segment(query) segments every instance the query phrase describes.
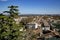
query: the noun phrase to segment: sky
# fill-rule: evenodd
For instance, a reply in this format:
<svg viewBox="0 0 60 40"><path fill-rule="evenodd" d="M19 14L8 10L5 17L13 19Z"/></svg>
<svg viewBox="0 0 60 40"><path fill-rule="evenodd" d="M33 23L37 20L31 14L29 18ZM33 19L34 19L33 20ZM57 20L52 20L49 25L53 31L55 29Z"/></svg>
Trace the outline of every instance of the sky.
<svg viewBox="0 0 60 40"><path fill-rule="evenodd" d="M13 5L19 6L18 10L19 8L19 13L22 14L60 14L60 0L0 0L0 12L2 12L6 10L10 10L8 8L8 6Z"/></svg>

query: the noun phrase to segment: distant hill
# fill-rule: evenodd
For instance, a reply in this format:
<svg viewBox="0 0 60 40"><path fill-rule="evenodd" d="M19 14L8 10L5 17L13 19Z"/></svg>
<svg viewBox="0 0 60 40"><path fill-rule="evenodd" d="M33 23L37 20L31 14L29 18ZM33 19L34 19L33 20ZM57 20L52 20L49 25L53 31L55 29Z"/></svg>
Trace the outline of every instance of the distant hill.
<svg viewBox="0 0 60 40"><path fill-rule="evenodd" d="M19 16L60 16L60 14L19 14ZM4 15L9 16L9 15L4 14Z"/></svg>
<svg viewBox="0 0 60 40"><path fill-rule="evenodd" d="M19 16L60 16L60 14L22 14Z"/></svg>

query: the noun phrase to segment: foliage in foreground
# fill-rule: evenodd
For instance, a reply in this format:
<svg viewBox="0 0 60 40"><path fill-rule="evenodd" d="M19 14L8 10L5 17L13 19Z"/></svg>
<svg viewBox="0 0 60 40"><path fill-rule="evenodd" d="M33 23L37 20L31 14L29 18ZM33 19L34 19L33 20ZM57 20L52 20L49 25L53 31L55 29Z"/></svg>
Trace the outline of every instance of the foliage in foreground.
<svg viewBox="0 0 60 40"><path fill-rule="evenodd" d="M17 10L14 9L16 8L16 6L10 6L9 8L11 8L10 11L5 11L5 12L9 12L10 16L6 16L2 14L0 15L0 40L23 40L23 34L25 33L23 31L19 31L21 28L24 28L23 25L20 23L19 24L16 24L16 22L14 21L14 19L13 20L14 16L16 16L15 14L18 14ZM15 10L15 11L14 10ZM18 15L17 16L18 16Z"/></svg>

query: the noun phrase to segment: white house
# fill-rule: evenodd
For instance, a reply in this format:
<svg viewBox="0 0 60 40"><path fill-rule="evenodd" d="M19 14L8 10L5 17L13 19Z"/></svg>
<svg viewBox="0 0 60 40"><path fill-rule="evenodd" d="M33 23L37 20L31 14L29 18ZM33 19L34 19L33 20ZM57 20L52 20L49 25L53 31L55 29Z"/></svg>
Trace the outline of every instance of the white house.
<svg viewBox="0 0 60 40"><path fill-rule="evenodd" d="M26 26L27 28L31 28L34 29L38 28L38 24L34 22L29 22L31 23L27 23Z"/></svg>
<svg viewBox="0 0 60 40"><path fill-rule="evenodd" d="M50 30L50 26L48 22L47 21L43 19L42 21L44 26L43 25L42 30Z"/></svg>

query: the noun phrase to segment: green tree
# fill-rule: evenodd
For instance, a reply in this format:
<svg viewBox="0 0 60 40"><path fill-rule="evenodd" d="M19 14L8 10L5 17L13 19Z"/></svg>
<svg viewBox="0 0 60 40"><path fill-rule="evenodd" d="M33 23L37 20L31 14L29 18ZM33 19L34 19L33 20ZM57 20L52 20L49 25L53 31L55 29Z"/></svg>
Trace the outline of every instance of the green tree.
<svg viewBox="0 0 60 40"><path fill-rule="evenodd" d="M13 19L16 14L18 17L18 13L17 10L19 9L15 10L17 7L18 6L9 6L10 10L8 11L4 11L11 14L9 15L11 16L6 16L2 14L0 14L0 40L23 40L24 36L25 37L24 33L25 35L25 31L20 31L21 28L25 28L24 27L22 24L23 23L16 24L16 21ZM13 17L13 18L12 19L12 17Z"/></svg>
<svg viewBox="0 0 60 40"><path fill-rule="evenodd" d="M18 6L16 6L10 5L12 6L8 6L9 10L10 11L4 11L4 13L9 13L11 17L14 17L18 15L18 8L17 10Z"/></svg>

